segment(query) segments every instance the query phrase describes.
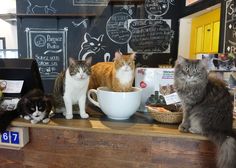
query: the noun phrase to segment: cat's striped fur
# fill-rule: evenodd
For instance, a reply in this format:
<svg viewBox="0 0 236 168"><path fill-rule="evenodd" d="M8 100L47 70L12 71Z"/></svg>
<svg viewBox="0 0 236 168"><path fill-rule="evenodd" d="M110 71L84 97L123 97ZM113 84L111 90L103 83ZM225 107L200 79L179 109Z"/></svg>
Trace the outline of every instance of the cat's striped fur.
<svg viewBox="0 0 236 168"><path fill-rule="evenodd" d="M66 70L61 72L57 77L55 80L53 93L57 109L65 106L65 111L64 109L63 113L66 119L72 119L73 117L73 105L79 105L79 111L81 118L88 118L89 116L86 112L85 110L86 96L87 91L89 82L90 70L91 61L91 57L90 56L87 60L83 61L79 61L72 58L69 58L69 66Z"/></svg>

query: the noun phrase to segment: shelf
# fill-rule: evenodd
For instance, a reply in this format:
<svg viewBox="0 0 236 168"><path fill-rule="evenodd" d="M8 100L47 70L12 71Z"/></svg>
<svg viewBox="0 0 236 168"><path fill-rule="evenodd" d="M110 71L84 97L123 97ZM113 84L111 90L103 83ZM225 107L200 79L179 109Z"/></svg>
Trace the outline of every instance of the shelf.
<svg viewBox="0 0 236 168"><path fill-rule="evenodd" d="M136 5L140 4L144 4L144 0L110 0L109 3L112 4L136 4Z"/></svg>
<svg viewBox="0 0 236 168"><path fill-rule="evenodd" d="M16 20L16 14L12 13L7 13L5 14L0 14L0 19L2 19L8 22L15 22Z"/></svg>
<svg viewBox="0 0 236 168"><path fill-rule="evenodd" d="M222 73L227 72L236 72L236 69L232 69L234 70L208 70L211 72L218 72Z"/></svg>
<svg viewBox="0 0 236 168"><path fill-rule="evenodd" d="M102 111L96 107L91 105L87 105L86 110L90 115L89 119L80 119L79 114L74 114L74 119L70 120L66 120L63 115L58 113L52 118L50 122L46 124L42 123L32 124L25 120L20 118L17 119L12 122L12 126L23 127L29 127L51 129L61 129L83 131L104 133L119 134L127 135L148 136L155 137L160 136L167 137L191 139L203 140L207 140L207 138L203 136L195 134L187 133L183 133L179 132L178 128L178 124L163 124L156 122L158 121L153 120L149 113L136 112L130 119L122 121L117 120L112 120L106 117ZM236 121L234 121L234 128L236 128Z"/></svg>
<svg viewBox="0 0 236 168"><path fill-rule="evenodd" d="M98 15L95 13L83 13L73 14L75 13L71 14L19 14L19 13L15 15L18 17L94 17Z"/></svg>

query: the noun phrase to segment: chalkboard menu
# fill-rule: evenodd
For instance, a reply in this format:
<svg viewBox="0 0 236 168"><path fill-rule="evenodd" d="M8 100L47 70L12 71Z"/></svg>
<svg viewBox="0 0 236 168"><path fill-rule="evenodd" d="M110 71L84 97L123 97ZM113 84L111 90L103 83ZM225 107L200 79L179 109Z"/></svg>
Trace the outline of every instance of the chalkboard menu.
<svg viewBox="0 0 236 168"><path fill-rule="evenodd" d="M126 1L90 0L16 0L17 8L18 53L20 58L28 57L36 59L46 92L52 92L55 78L60 72L68 67L68 58L71 57L80 60L84 60L92 56L92 65L98 62L108 61L112 61L114 57L114 53L119 50L123 53L132 52L136 52L136 66L156 67L160 64L167 64L177 57L178 41L178 4L176 0L152 0L134 1L130 0Z"/></svg>
<svg viewBox="0 0 236 168"><path fill-rule="evenodd" d="M106 24L106 32L109 38L114 42L120 44L124 44L128 42L130 40L131 36L131 32L130 32L125 24L129 18L130 20L131 18L131 16L127 13L123 12L119 12L114 14L113 14L108 20Z"/></svg>
<svg viewBox="0 0 236 168"><path fill-rule="evenodd" d="M146 12L150 15L160 16L164 15L168 12L170 3L172 3L173 0L145 0L145 8Z"/></svg>
<svg viewBox="0 0 236 168"><path fill-rule="evenodd" d="M27 48L28 55L30 58L34 58L37 62L39 67L39 71L43 79L53 79L63 70L67 67L66 62L67 64L67 56L66 52L67 46L67 29L61 30L56 30L32 29L28 28L26 29L27 41L28 50Z"/></svg>
<svg viewBox="0 0 236 168"><path fill-rule="evenodd" d="M223 52L229 53L233 52L232 53L236 54L236 12L236 8L233 0L227 0L225 6L224 30L224 50Z"/></svg>
<svg viewBox="0 0 236 168"><path fill-rule="evenodd" d="M174 32L171 29L171 20L167 19L161 19L163 20L157 19L158 20L150 19L132 19L130 20L129 21L129 29L132 33L132 36L129 42L128 49L129 51L133 51L141 53L145 53L149 52L154 53L152 52L159 53L170 53L170 43L173 37Z"/></svg>

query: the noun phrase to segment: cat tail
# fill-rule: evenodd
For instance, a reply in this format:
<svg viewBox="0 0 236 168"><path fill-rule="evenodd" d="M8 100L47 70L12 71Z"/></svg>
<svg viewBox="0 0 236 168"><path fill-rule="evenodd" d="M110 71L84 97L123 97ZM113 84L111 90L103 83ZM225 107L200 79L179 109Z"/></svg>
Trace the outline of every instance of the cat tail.
<svg viewBox="0 0 236 168"><path fill-rule="evenodd" d="M208 138L214 142L217 146L218 147L217 158L217 167L220 168L236 168L236 138L235 134L219 133L218 133L213 132L208 134Z"/></svg>
<svg viewBox="0 0 236 168"><path fill-rule="evenodd" d="M0 116L0 134L2 134L5 130L6 132L7 127L10 125L11 121L18 117L19 115L18 111L17 110L16 108L15 110L9 111L1 111L2 114Z"/></svg>

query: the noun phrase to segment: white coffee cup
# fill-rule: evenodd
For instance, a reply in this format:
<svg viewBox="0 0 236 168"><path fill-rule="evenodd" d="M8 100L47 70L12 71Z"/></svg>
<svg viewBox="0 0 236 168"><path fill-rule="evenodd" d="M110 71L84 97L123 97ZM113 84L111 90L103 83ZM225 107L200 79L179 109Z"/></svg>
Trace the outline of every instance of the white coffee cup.
<svg viewBox="0 0 236 168"><path fill-rule="evenodd" d="M106 87L100 87L95 90L96 89L90 89L88 92L88 97L89 101L99 108L110 118L116 120L124 120L130 118L138 109L140 105L141 101L141 99L142 89L137 87L133 87L131 92L115 92ZM97 95L97 101L92 98L93 93Z"/></svg>

